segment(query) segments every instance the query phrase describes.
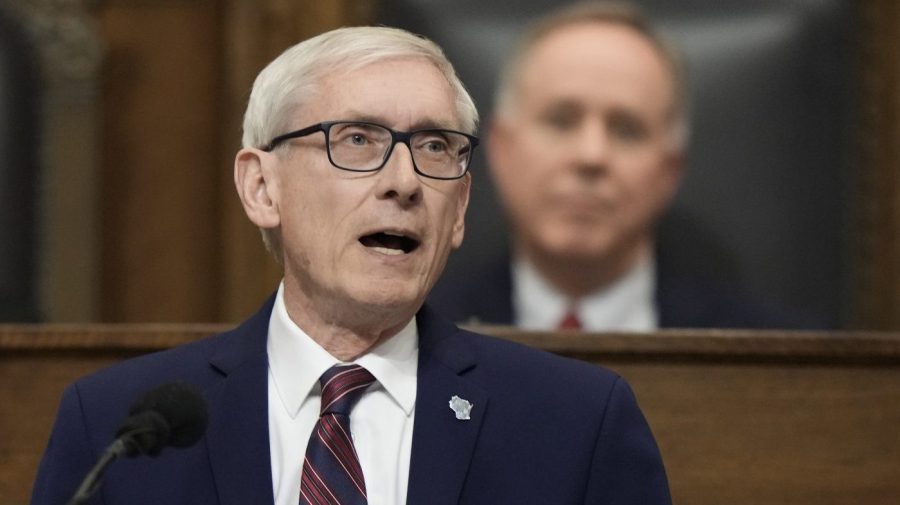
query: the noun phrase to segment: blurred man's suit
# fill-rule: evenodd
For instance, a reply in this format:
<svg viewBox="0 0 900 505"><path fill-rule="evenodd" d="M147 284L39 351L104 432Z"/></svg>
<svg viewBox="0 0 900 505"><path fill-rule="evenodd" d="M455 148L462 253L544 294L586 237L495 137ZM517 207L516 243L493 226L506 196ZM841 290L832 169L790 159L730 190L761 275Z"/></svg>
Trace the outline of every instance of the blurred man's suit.
<svg viewBox="0 0 900 505"><path fill-rule="evenodd" d="M750 328L763 329L786 328L817 328L822 325L816 321L806 320L788 314L774 306L762 305L756 300L697 275L678 272L678 268L666 262L664 254L657 254L655 285L655 302L661 328ZM448 275L441 279L429 296L430 303L442 314L455 322L503 325L516 325L517 316L513 301L513 279L509 255L505 254L494 261L473 267L461 275Z"/></svg>

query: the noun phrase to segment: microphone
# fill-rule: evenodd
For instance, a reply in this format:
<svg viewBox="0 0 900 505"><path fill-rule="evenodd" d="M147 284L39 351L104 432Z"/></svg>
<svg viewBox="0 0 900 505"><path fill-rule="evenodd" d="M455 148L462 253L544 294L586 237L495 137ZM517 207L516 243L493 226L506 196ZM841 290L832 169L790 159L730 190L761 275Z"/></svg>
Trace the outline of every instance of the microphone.
<svg viewBox="0 0 900 505"><path fill-rule="evenodd" d="M121 456L134 457L144 454L153 457L157 456L164 447L169 446L180 448L188 447L198 442L205 432L208 421L208 414L206 404L194 387L182 382L172 382L160 386L145 393L129 407L129 417L125 419L116 432L116 439L106 449L98 461L84 479L68 505L79 505L85 502L99 487L103 473L110 464Z"/></svg>
<svg viewBox="0 0 900 505"><path fill-rule="evenodd" d="M208 418L206 406L202 398L191 385L181 382L173 382L158 387L144 394L129 409L129 416L122 424L116 433L117 440L122 440L125 447L125 456L132 457L142 454L156 457L164 447L169 446L181 448L191 446L202 437L206 429Z"/></svg>

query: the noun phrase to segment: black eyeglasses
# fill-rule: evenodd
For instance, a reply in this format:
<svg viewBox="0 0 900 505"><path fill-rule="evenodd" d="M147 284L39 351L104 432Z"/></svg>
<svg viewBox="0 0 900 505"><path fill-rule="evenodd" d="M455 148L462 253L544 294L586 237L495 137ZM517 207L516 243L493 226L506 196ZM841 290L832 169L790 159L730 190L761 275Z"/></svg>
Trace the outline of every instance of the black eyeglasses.
<svg viewBox="0 0 900 505"><path fill-rule="evenodd" d="M376 123L357 121L330 121L319 123L275 137L263 150L271 151L280 144L290 139L304 137L320 131L325 134L328 158L332 165L340 169L359 172L377 171L386 164L396 143L403 142L410 150L415 171L422 176L436 179L451 180L463 177L468 169L472 154L479 141L477 137L453 130L439 129L425 129L408 132L396 131Z"/></svg>

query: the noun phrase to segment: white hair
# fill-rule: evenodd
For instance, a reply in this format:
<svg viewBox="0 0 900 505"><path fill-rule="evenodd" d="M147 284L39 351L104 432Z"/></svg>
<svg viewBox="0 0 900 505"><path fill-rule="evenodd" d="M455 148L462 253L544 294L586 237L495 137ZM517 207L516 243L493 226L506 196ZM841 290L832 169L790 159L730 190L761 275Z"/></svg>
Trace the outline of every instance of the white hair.
<svg viewBox="0 0 900 505"><path fill-rule="evenodd" d="M365 26L341 28L324 33L293 46L285 51L260 72L255 81L244 117L242 143L244 147L262 147L290 127L289 122L297 110L305 105L305 100L314 96L324 77L337 72L348 72L383 60L424 57L442 73L455 93L456 113L463 131L474 134L478 124L478 115L474 102L439 46L428 39L398 28Z"/></svg>

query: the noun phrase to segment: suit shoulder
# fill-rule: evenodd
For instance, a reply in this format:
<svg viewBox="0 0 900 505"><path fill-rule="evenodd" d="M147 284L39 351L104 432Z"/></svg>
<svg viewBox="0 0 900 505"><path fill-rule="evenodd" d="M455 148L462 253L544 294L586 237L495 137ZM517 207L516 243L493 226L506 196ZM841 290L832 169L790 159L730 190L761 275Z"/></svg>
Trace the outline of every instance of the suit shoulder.
<svg viewBox="0 0 900 505"><path fill-rule="evenodd" d="M511 295L512 289L512 282L509 261L505 255L489 262L456 271L447 271L438 281L428 296L428 303L444 316L457 323L509 324L514 320Z"/></svg>
<svg viewBox="0 0 900 505"><path fill-rule="evenodd" d="M513 385L517 383L522 385L553 384L555 388L567 388L573 392L589 390L595 393L610 389L618 382L623 380L619 375L603 366L555 354L499 337L489 336L465 330L459 330L478 354L479 366L491 370L496 374L502 374Z"/></svg>
<svg viewBox="0 0 900 505"><path fill-rule="evenodd" d="M71 387L78 389L83 397L128 401L138 394L166 382L181 381L190 383L200 387L209 381L210 377L219 375L209 362L219 349L231 345L237 337L232 330L168 349L127 359L89 374L76 380Z"/></svg>

